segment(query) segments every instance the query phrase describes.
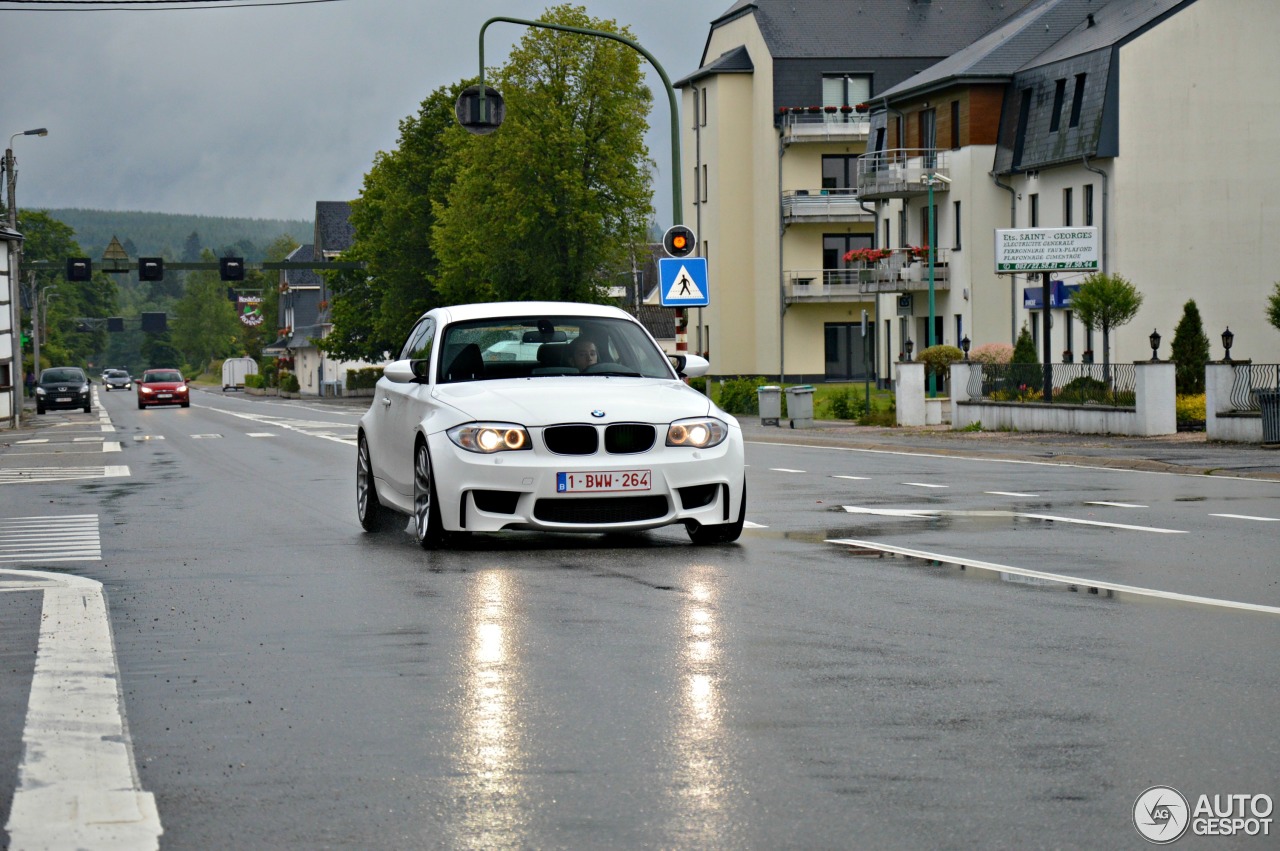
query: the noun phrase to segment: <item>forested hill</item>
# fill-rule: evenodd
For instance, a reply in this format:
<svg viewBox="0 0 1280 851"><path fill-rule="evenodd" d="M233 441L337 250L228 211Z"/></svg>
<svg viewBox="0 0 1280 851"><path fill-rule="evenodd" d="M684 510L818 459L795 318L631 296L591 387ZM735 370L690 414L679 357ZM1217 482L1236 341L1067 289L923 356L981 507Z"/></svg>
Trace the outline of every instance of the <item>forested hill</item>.
<svg viewBox="0 0 1280 851"><path fill-rule="evenodd" d="M95 259L101 258L112 237L117 237L131 257L156 256L175 261L198 260L200 250L209 249L216 255L242 256L249 262L261 261L267 249L281 235L289 235L298 244L312 243L314 226L311 221L237 218L142 212L125 212L79 209L51 209L46 211L52 217L71 227L75 232L75 239L87 255ZM194 248L197 256L189 256Z"/></svg>

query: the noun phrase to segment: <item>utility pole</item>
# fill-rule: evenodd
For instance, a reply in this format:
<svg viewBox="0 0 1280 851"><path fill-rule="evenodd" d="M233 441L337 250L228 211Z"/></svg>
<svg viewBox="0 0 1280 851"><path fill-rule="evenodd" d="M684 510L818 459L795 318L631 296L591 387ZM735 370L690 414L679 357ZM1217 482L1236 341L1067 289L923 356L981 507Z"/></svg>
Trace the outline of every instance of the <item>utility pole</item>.
<svg viewBox="0 0 1280 851"><path fill-rule="evenodd" d="M10 278L10 295L12 303L12 322L11 333L14 337L13 349L16 353L16 369L19 374L12 382L13 387L12 426L15 430L19 426L22 403L21 389L24 385L22 371L21 290L20 264L21 258L21 247L12 253L9 272ZM12 134L9 145L5 150L4 165L7 187L6 203L9 230L17 232L16 177L13 143L16 136L47 136L48 132L45 127ZM38 368L38 363L33 362L33 370Z"/></svg>

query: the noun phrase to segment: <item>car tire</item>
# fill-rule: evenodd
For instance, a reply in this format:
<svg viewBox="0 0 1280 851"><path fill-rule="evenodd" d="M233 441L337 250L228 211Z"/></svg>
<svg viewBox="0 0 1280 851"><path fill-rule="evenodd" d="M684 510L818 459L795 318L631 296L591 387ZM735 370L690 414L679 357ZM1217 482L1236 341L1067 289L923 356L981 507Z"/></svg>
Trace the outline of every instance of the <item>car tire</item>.
<svg viewBox="0 0 1280 851"><path fill-rule="evenodd" d="M46 411L45 407L41 405L37 405L36 410L37 415L45 415Z"/></svg>
<svg viewBox="0 0 1280 851"><path fill-rule="evenodd" d="M104 392L110 392L111 388L109 385L104 385Z"/></svg>
<svg viewBox="0 0 1280 851"><path fill-rule="evenodd" d="M715 525L692 524L686 528L693 545L711 545L735 542L740 537L745 521L745 511L747 495L746 486L744 481L739 515L735 522Z"/></svg>
<svg viewBox="0 0 1280 851"><path fill-rule="evenodd" d="M442 525L434 478L433 468L425 441L420 440L415 447L413 482L414 487L413 516L413 523L416 540L423 549L430 550L441 548L446 544L447 537Z"/></svg>
<svg viewBox="0 0 1280 851"><path fill-rule="evenodd" d="M85 405L82 410L86 413L91 413L91 405Z"/></svg>
<svg viewBox="0 0 1280 851"><path fill-rule="evenodd" d="M146 406L144 402L140 401L138 401L138 409L141 410L145 410Z"/></svg>
<svg viewBox="0 0 1280 851"><path fill-rule="evenodd" d="M396 517L400 518L399 528L403 528L403 516L382 505L377 495L375 481L372 474L370 454L365 436L361 433L358 439L356 477L356 490L358 519L363 529L368 532L377 532L385 530L393 524Z"/></svg>
<svg viewBox="0 0 1280 851"><path fill-rule="evenodd" d="M190 406L190 402L188 398L187 400L183 400L181 403L181 407L184 408L189 408Z"/></svg>

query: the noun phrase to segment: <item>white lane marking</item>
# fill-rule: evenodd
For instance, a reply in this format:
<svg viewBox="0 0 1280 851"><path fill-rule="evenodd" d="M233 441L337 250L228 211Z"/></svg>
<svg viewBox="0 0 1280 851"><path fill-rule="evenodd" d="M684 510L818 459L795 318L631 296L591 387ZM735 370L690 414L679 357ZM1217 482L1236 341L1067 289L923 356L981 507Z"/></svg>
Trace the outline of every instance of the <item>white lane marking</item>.
<svg viewBox="0 0 1280 851"><path fill-rule="evenodd" d="M1231 519L1237 519L1258 521L1267 522L1280 522L1280 518L1232 514L1215 514L1211 513L1209 516Z"/></svg>
<svg viewBox="0 0 1280 851"><path fill-rule="evenodd" d="M869 480L869 477L862 476L844 475L833 475L830 477L834 478L850 480Z"/></svg>
<svg viewBox="0 0 1280 851"><path fill-rule="evenodd" d="M1018 492L1000 491L985 491L984 493L991 495L996 495L1027 498L1038 498L1040 494Z"/></svg>
<svg viewBox="0 0 1280 851"><path fill-rule="evenodd" d="M1280 615L1280 608L1271 606L1219 599L1119 584L1010 566L875 542L852 539L827 539L827 543L873 550L982 570L1053 583L1108 591L1118 594L1125 594L1232 609Z"/></svg>
<svg viewBox="0 0 1280 851"><path fill-rule="evenodd" d="M0 521L0 563L38 563L101 560L101 550L98 514L7 518Z"/></svg>
<svg viewBox="0 0 1280 851"><path fill-rule="evenodd" d="M769 468L769 470L774 472L793 473L804 473L807 471L798 469L784 468Z"/></svg>
<svg viewBox="0 0 1280 851"><path fill-rule="evenodd" d="M135 435L132 439L136 442L156 440L163 440L166 438L162 435Z"/></svg>
<svg viewBox="0 0 1280 851"><path fill-rule="evenodd" d="M1093 505L1113 507L1124 508L1150 508L1146 505L1107 501L1087 501L1083 504L1089 505Z"/></svg>
<svg viewBox="0 0 1280 851"><path fill-rule="evenodd" d="M760 529L769 528L768 526L752 522L753 521L744 521L744 528Z"/></svg>
<svg viewBox="0 0 1280 851"><path fill-rule="evenodd" d="M848 513L915 518L929 518L947 516L974 517L1004 517L1034 519L1046 521L1068 523L1167 534L1186 534L1185 530L1174 530L1157 527L1139 526L1023 512L995 510L991 511L943 510L933 509L904 509L870 508L846 505L841 507Z"/></svg>
<svg viewBox="0 0 1280 851"><path fill-rule="evenodd" d="M73 443L82 443L91 442L100 443L104 442L104 438L100 436L95 437L79 437L73 438Z"/></svg>
<svg viewBox="0 0 1280 851"><path fill-rule="evenodd" d="M192 439L215 439L222 438L222 434L193 434L189 436Z"/></svg>
<svg viewBox="0 0 1280 851"><path fill-rule="evenodd" d="M902 485L925 488L944 489L949 488L948 485L914 482L903 482Z"/></svg>
<svg viewBox="0 0 1280 851"><path fill-rule="evenodd" d="M157 849L163 831L153 795L141 788L123 708L119 671L102 584L91 579L65 574L0 569L6 580L3 590L42 590L43 601L39 640L23 736L23 757L6 827L12 849L57 848Z"/></svg>
<svg viewBox="0 0 1280 851"><path fill-rule="evenodd" d="M273 433L267 432L250 432L245 436L256 438L270 438L277 436Z"/></svg>
<svg viewBox="0 0 1280 851"><path fill-rule="evenodd" d="M212 406L196 405L202 408L264 425L285 429L309 436L317 437L352 446L356 443L355 430L357 426L327 421L310 421L260 414L249 414ZM335 434L330 430L336 428L351 428L351 436L343 436Z"/></svg>
<svg viewBox="0 0 1280 851"><path fill-rule="evenodd" d="M1140 531L1167 534L1186 534L1186 530L1178 530L1155 527L1139 526L1098 521L1080 519L1049 515L1026 513L1017 513L1015 516L1052 522L1056 522Z"/></svg>
<svg viewBox="0 0 1280 851"><path fill-rule="evenodd" d="M106 453L122 451L121 444L117 441L105 441L103 444L103 452Z"/></svg>
<svg viewBox="0 0 1280 851"><path fill-rule="evenodd" d="M37 439L29 439L17 441L16 440L15 445L21 445L44 444L50 441L46 438L39 438Z"/></svg>
<svg viewBox="0 0 1280 851"><path fill-rule="evenodd" d="M106 466L53 468L45 467L21 468L0 468L0 485L7 484L42 483L59 482L101 478L122 477L130 476L128 465L108 465Z"/></svg>

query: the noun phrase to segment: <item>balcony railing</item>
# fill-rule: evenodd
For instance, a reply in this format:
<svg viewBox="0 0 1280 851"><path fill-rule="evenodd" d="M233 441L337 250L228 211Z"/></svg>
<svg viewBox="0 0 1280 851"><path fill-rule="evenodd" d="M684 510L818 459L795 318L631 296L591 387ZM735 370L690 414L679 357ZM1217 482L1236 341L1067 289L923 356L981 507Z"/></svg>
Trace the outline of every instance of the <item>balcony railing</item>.
<svg viewBox="0 0 1280 851"><path fill-rule="evenodd" d="M782 195L782 215L785 222L811 221L816 222L827 222L869 220L874 219L874 211L863 209L855 189L799 189L784 191Z"/></svg>
<svg viewBox="0 0 1280 851"><path fill-rule="evenodd" d="M858 159L858 192L865 198L913 197L929 192L928 176L937 174L945 178L950 178L950 150L904 148L879 151L866 154ZM947 182L939 180L933 183L934 192L946 192L949 187Z"/></svg>
<svg viewBox="0 0 1280 851"><path fill-rule="evenodd" d="M852 111L844 112L838 107L829 112L824 109L816 112L807 108L783 108L780 124L784 142L832 142L867 141L870 125L867 116Z"/></svg>
<svg viewBox="0 0 1280 851"><path fill-rule="evenodd" d="M791 301L860 301L869 295L927 290L929 285L928 261L920 256L920 249L891 249L888 257L871 263L851 262L843 269L791 270L786 272L787 299ZM934 291L949 291L949 249L938 249L934 268Z"/></svg>

